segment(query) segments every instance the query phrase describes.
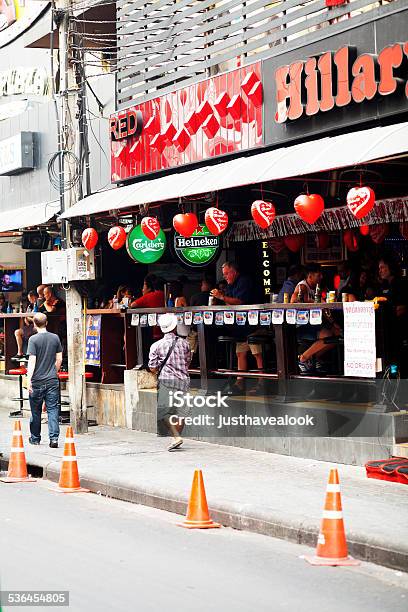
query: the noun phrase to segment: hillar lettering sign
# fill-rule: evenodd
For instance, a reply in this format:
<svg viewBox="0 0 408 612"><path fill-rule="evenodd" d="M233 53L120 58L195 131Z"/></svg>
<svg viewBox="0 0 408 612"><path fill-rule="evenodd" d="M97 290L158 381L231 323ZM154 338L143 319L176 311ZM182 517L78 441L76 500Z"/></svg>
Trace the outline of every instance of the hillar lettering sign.
<svg viewBox="0 0 408 612"><path fill-rule="evenodd" d="M320 112L327 112L336 107L345 107L352 103L361 103L379 96L387 96L403 90L408 99L408 42L387 46L377 55L368 52L358 55L354 47L344 46L335 52L329 51L318 56L279 67L275 72L276 94L276 108L275 121L279 123L299 119L302 115L313 116Z"/></svg>

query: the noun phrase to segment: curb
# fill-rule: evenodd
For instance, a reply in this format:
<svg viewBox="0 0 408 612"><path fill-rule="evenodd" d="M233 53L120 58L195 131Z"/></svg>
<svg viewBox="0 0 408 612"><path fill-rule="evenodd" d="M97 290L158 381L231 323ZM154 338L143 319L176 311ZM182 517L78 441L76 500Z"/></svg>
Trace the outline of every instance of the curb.
<svg viewBox="0 0 408 612"><path fill-rule="evenodd" d="M292 522L282 517L264 513L255 509L237 505L210 504L209 508L212 519L226 527L246 531L290 541L315 548L319 531L318 525L309 524L305 521ZM123 501L142 505L182 515L186 515L188 499L163 490L155 490L153 486L147 490L136 486L131 487L118 481L100 480L95 477L89 477L81 475L81 485L87 488L92 492ZM368 562L406 572L408 567L408 547L395 550L387 546L385 542L367 541L365 537L357 534L349 534L347 538L349 553L355 558ZM57 483L59 479L59 468L55 470L55 462L44 464L32 462L27 466L36 469L42 469L44 478ZM0 459L0 469L7 465L7 455Z"/></svg>

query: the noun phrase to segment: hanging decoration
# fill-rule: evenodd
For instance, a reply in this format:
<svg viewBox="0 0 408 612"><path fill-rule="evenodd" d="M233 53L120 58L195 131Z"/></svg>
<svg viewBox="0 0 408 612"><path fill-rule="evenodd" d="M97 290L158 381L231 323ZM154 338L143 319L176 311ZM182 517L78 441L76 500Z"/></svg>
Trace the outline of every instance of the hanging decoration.
<svg viewBox="0 0 408 612"><path fill-rule="evenodd" d="M389 226L385 224L378 224L380 225L371 226L370 229L370 237L375 244L379 244L382 243L389 232Z"/></svg>
<svg viewBox="0 0 408 612"><path fill-rule="evenodd" d="M276 214L275 206L270 202L266 202L262 200L257 200L252 203L251 209L251 214L256 224L263 229L267 229L273 222L275 218Z"/></svg>
<svg viewBox="0 0 408 612"><path fill-rule="evenodd" d="M294 207L296 212L302 220L309 224L314 224L319 218L324 210L324 199L320 195L316 194L302 194L297 197L294 203Z"/></svg>
<svg viewBox="0 0 408 612"><path fill-rule="evenodd" d="M98 235L95 229L93 228L86 228L82 233L81 239L84 246L87 250L91 250L95 247L98 242Z"/></svg>
<svg viewBox="0 0 408 612"><path fill-rule="evenodd" d="M284 237L284 241L285 245L290 251L295 253L299 251L304 245L305 241L305 235L303 234L300 234L296 235L292 235Z"/></svg>
<svg viewBox="0 0 408 612"><path fill-rule="evenodd" d="M212 207L207 209L205 213L205 224L210 232L214 235L219 235L224 232L228 225L228 216L226 212L216 207Z"/></svg>
<svg viewBox="0 0 408 612"><path fill-rule="evenodd" d="M319 250L324 250L328 249L330 242L330 237L328 233L324 232L320 232L316 234L316 245Z"/></svg>
<svg viewBox="0 0 408 612"><path fill-rule="evenodd" d="M180 213L175 215L173 219L173 226L176 232L185 237L191 237L194 232L198 226L198 221L197 216L193 213Z"/></svg>
<svg viewBox="0 0 408 612"><path fill-rule="evenodd" d="M114 226L109 229L108 235L108 242L112 249L117 250L121 249L124 245L126 241L126 232L124 228L120 226Z"/></svg>
<svg viewBox="0 0 408 612"><path fill-rule="evenodd" d="M153 240L159 235L161 227L159 221L154 217L144 217L141 222L141 228L143 233L148 239Z"/></svg>
<svg viewBox="0 0 408 612"><path fill-rule="evenodd" d="M347 195L347 205L351 213L358 219L364 218L371 211L375 204L375 193L369 186L361 186L350 189Z"/></svg>
<svg viewBox="0 0 408 612"><path fill-rule="evenodd" d="M301 220L295 212L289 214L277 215L271 226L266 230L261 229L253 220L231 222L226 233L226 239L228 243L239 242L246 242L252 240L265 240L265 238L279 237L310 232L310 225ZM391 224L389 223L408 224L408 196L377 200L372 211L363 221L371 227L380 223ZM359 231L360 223L345 204L343 207L326 208L316 223L314 230L321 232L335 232L353 228Z"/></svg>
<svg viewBox="0 0 408 612"><path fill-rule="evenodd" d="M344 231L343 238L344 243L349 251L354 252L358 251L358 242L357 238L355 234L352 229L348 229Z"/></svg>
<svg viewBox="0 0 408 612"><path fill-rule="evenodd" d="M359 228L360 234L364 236L368 236L370 232L370 226L366 224L359 226Z"/></svg>

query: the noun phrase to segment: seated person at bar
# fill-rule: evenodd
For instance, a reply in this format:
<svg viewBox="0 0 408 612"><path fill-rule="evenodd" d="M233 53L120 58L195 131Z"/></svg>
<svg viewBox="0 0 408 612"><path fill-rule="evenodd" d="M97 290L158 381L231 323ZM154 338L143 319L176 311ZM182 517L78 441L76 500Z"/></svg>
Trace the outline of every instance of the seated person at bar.
<svg viewBox="0 0 408 612"><path fill-rule="evenodd" d="M165 307L164 291L158 288L158 280L155 274L148 274L144 279L142 290L142 296L131 303L131 308L146 308Z"/></svg>
<svg viewBox="0 0 408 612"><path fill-rule="evenodd" d="M28 342L29 338L36 333L33 323L33 317L25 317L23 321L23 326L15 331L15 337L17 345L17 353L15 358L19 358L24 357L24 353L23 348L24 346L24 342ZM36 292L32 290L28 294L28 305L26 311L28 313L33 313L35 307L37 303L38 296Z"/></svg>
<svg viewBox="0 0 408 612"><path fill-rule="evenodd" d="M288 277L284 282L280 291L278 295L278 303L284 303L284 294L288 294L290 300L298 283L303 279L305 275L303 266L296 264L289 267Z"/></svg>
<svg viewBox="0 0 408 612"><path fill-rule="evenodd" d="M59 315L56 322L55 326L52 324L54 323L50 317L48 319L48 328L56 333L60 338L64 355L67 355L67 347L66 314L66 305L64 301L56 296L52 287L47 285L43 289L44 297L44 302L38 309L38 311L48 315L51 313Z"/></svg>
<svg viewBox="0 0 408 612"><path fill-rule="evenodd" d="M65 317L65 310L66 306L64 301L55 295L52 287L47 285L44 289L44 300L43 304L39 307L38 311L47 314L52 313L56 313L60 314Z"/></svg>
<svg viewBox="0 0 408 612"><path fill-rule="evenodd" d="M219 289L212 289L211 295L227 305L234 305L249 304L253 303L252 290L252 284L250 278L240 274L237 264L230 262L225 262L222 266L222 270L224 278L227 283L227 287L224 293ZM247 353L251 351L256 361L258 369L263 370L262 351L261 345L257 344L253 344L249 345L246 341L241 341L236 343L236 351L238 363L238 370L243 371L248 369Z"/></svg>
<svg viewBox="0 0 408 612"><path fill-rule="evenodd" d="M358 282L355 289L355 296L357 301L372 300L377 294L376 289L376 285L373 280L368 270L363 270L360 271Z"/></svg>
<svg viewBox="0 0 408 612"><path fill-rule="evenodd" d="M130 287L125 285L120 285L116 293L113 298L109 301L108 308L112 309L115 303L118 307L124 305L128 306L131 302L133 298L132 291Z"/></svg>
<svg viewBox="0 0 408 612"><path fill-rule="evenodd" d="M321 268L319 264L310 264L306 269L306 278L300 281L296 286L289 303L294 303L298 302L305 303L312 303L314 302L316 287L321 284L323 276L322 277ZM300 299L298 298L300 293Z"/></svg>
<svg viewBox="0 0 408 612"><path fill-rule="evenodd" d="M183 293L183 286L182 282L178 280L175 280L170 283L169 290L168 306L181 307L187 307L187 301Z"/></svg>
<svg viewBox="0 0 408 612"><path fill-rule="evenodd" d="M212 288L215 284L215 280L211 277L206 275L202 279L199 293L193 294L190 300L190 306L207 306L209 303L210 292ZM188 334L187 339L189 342L191 350L193 354L197 352L198 346L198 335L197 331L196 326L193 325Z"/></svg>
<svg viewBox="0 0 408 612"><path fill-rule="evenodd" d="M208 276L204 276L201 282L200 291L192 296L190 300L190 306L204 306L208 305L211 290L215 283L213 278Z"/></svg>
<svg viewBox="0 0 408 612"><path fill-rule="evenodd" d="M0 312L3 313L7 313L8 306L8 302L6 300L4 293L0 293Z"/></svg>
<svg viewBox="0 0 408 612"><path fill-rule="evenodd" d="M0 320L0 354L3 354L4 350L4 320ZM4 293L0 293L0 312L3 313L7 313L8 303L6 300Z"/></svg>
<svg viewBox="0 0 408 612"><path fill-rule="evenodd" d="M37 301L37 307L39 308L43 304L45 300L44 295L44 290L47 285L45 284L41 284L37 287L36 291L38 296Z"/></svg>
<svg viewBox="0 0 408 612"><path fill-rule="evenodd" d="M309 352L314 350L317 345L315 341L319 341L319 349L316 353L323 349L320 346L326 347L331 345L324 345L322 340L326 337L333 336L335 332L333 327L334 323L331 316L329 322L326 318L322 326L317 326L308 324L298 326L296 332L297 340L301 353L299 356L299 369L304 373L312 372L313 366ZM321 271L320 265L316 264L310 264L306 270L306 278L298 283L291 298L291 303L301 302L302 303L313 303L317 286L321 285L323 277ZM319 372L321 365L317 358L321 354L317 355L316 368ZM311 346L306 346L311 343Z"/></svg>
<svg viewBox="0 0 408 612"><path fill-rule="evenodd" d="M336 292L336 301L341 302L343 294L347 294L347 301L356 301L358 292L358 281L356 275L353 271L348 261L344 261L337 265L337 272L340 278L340 282Z"/></svg>

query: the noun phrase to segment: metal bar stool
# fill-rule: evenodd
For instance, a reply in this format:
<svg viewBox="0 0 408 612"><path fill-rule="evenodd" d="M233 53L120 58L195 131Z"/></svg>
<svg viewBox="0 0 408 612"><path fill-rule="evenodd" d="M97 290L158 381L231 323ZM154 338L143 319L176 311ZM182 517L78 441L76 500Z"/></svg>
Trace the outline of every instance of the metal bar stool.
<svg viewBox="0 0 408 612"><path fill-rule="evenodd" d="M27 368L23 366L19 367L13 368L9 370L8 375L19 376L19 397L13 398L12 397L12 401L19 401L19 410L15 411L11 411L9 414L10 417L23 417L23 410L24 402L28 399L23 397L23 376L27 374Z"/></svg>
<svg viewBox="0 0 408 612"><path fill-rule="evenodd" d="M63 371L59 371L57 375L59 382L59 422L62 424L70 422L70 413L69 408L63 411L62 406L70 406L70 403L66 401L62 401L61 387L61 383L69 381L69 372ZM92 380L94 376L92 372L85 372L85 380ZM87 407L92 407L91 405Z"/></svg>

